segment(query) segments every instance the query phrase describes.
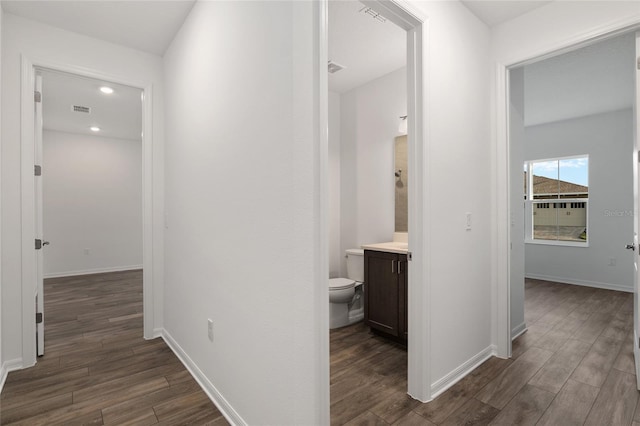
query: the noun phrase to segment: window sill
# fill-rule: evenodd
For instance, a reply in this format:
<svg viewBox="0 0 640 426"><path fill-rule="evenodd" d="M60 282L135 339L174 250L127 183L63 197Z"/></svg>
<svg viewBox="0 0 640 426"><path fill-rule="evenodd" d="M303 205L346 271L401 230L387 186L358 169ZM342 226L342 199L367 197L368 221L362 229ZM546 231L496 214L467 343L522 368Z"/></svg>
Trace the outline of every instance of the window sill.
<svg viewBox="0 0 640 426"><path fill-rule="evenodd" d="M525 244L542 245L558 246L573 247L578 247L585 248L589 247L589 241L584 242L555 240L525 239Z"/></svg>

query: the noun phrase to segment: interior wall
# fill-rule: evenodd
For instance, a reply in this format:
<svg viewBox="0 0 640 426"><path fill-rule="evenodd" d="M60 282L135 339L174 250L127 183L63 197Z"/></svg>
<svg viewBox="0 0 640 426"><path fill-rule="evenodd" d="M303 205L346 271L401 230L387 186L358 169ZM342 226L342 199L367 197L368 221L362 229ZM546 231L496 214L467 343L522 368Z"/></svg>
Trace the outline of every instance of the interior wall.
<svg viewBox="0 0 640 426"><path fill-rule="evenodd" d="M425 153L426 222L429 226L423 231L429 254L427 276L430 286L428 310L430 321L431 339L429 343L432 390L437 392L455 377L492 353L491 338L491 205L488 201L490 192L491 154L490 113L487 102L490 97L489 29L459 2L415 2L415 6L420 8L428 18L427 68L425 85L427 149ZM466 213L471 213L471 230L466 229Z"/></svg>
<svg viewBox="0 0 640 426"><path fill-rule="evenodd" d="M510 181L511 211L510 224L512 238L524 237L525 223L525 215L523 193L524 188L523 173L525 135L524 116L525 112L524 107L525 86L524 81L524 68L516 68L509 71L510 96L509 103L510 168ZM510 289L510 295L512 307L510 321L511 338L514 338L526 330L524 311L524 301L525 295L524 286L525 252L523 244L516 244L511 248Z"/></svg>
<svg viewBox="0 0 640 426"><path fill-rule="evenodd" d="M363 85L341 95L340 112L340 190L341 244L340 253L345 253L345 249L358 248L363 244L392 241L395 223L395 209L394 145L400 121L399 117L405 115L407 110L407 96L406 67L395 71ZM341 273L346 275L346 259L341 256Z"/></svg>
<svg viewBox="0 0 640 426"><path fill-rule="evenodd" d="M228 415L233 410L238 424L323 424L328 418L328 340L327 265L319 263L320 225L319 161L321 145L316 138L320 130L314 126L317 109L317 41L318 4L311 2L197 2L165 55L166 121L166 206L167 212L165 280L165 333L199 373L219 402L224 401ZM207 339L207 319L213 320L213 343Z"/></svg>
<svg viewBox="0 0 640 426"><path fill-rule="evenodd" d="M44 277L51 277L142 268L142 142L138 141L74 134L46 129L43 133L43 166L47 173L43 175L43 192L44 234L51 243L47 248L44 258Z"/></svg>
<svg viewBox="0 0 640 426"><path fill-rule="evenodd" d="M22 347L22 320L21 255L22 251L21 228L21 176L20 163L21 65L22 55L37 63L41 61L51 64L60 64L98 73L121 77L124 81L139 81L143 84L153 84L153 155L154 159L153 176L153 214L153 240L154 328L160 328L162 321L162 250L163 204L162 180L163 172L163 95L162 60L156 56L59 29L5 13L2 31L2 127L1 131L2 179L1 195L2 199L2 314L3 358L5 362L14 361L21 365Z"/></svg>
<svg viewBox="0 0 640 426"><path fill-rule="evenodd" d="M340 153L341 147L340 131L341 125L340 94L330 91L328 101L328 125L329 129L328 133L329 151L328 155L329 161L329 234L329 278L343 277L341 267L341 261L344 254L341 249L341 163Z"/></svg>
<svg viewBox="0 0 640 426"><path fill-rule="evenodd" d="M624 249L633 234L633 167L631 154L633 150L633 111L629 109L564 121L525 127L524 161L588 154L589 161L588 247L572 247L525 243L525 273L526 277L633 292L633 252Z"/></svg>

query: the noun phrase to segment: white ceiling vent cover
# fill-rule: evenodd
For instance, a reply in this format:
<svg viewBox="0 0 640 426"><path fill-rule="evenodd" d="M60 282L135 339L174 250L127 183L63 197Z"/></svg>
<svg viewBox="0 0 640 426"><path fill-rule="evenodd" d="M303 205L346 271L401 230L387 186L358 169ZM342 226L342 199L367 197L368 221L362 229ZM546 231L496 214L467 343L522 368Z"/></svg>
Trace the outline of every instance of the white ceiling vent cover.
<svg viewBox="0 0 640 426"><path fill-rule="evenodd" d="M333 74L341 70L347 68L344 66L331 61L328 61L328 72L332 74Z"/></svg>
<svg viewBox="0 0 640 426"><path fill-rule="evenodd" d="M374 19L382 23L386 23L387 19L379 13L374 10L370 7L366 6L359 10L360 13L362 13L366 14L370 16Z"/></svg>
<svg viewBox="0 0 640 426"><path fill-rule="evenodd" d="M73 110L71 111L77 112L90 114L91 112L91 108L86 106L76 105L72 105L71 109Z"/></svg>

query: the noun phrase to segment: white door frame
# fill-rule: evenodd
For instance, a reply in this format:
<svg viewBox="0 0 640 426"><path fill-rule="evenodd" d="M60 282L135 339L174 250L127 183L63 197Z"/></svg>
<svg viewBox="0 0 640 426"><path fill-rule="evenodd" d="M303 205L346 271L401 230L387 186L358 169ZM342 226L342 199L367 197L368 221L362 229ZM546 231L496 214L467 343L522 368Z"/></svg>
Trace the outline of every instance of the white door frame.
<svg viewBox="0 0 640 426"><path fill-rule="evenodd" d="M32 59L23 55L21 63L21 219L21 277L22 299L22 368L36 364L36 348L35 341L36 331L34 297L35 293L35 267L36 257L34 247L35 232L34 171L34 99L33 88L36 68L48 69L111 82L138 88L143 91L142 137L143 241L143 301L144 339L154 338L153 269L153 240L152 236L153 212L153 147L152 84L148 82L132 81L98 71L70 64L63 64L41 59Z"/></svg>
<svg viewBox="0 0 640 426"><path fill-rule="evenodd" d="M423 402L430 401L432 396L430 367L430 277L428 273L431 256L430 249L424 234L429 222L430 186L427 181L426 168L429 150L429 141L426 126L428 112L425 93L426 83L426 63L428 56L428 18L413 5L405 0L361 0L361 2L381 12L386 18L407 31L407 110L408 120L409 178L412 183L409 196L409 247L412 254L412 261L408 263L408 292L408 395ZM328 30L326 16L328 0L321 0L319 66L320 76L326 76ZM328 103L328 91L326 85L326 77L320 77L320 134L321 146L328 147L328 116L326 110ZM328 205L325 187L323 199L324 203L321 213L322 223L328 223ZM328 167L326 162L321 166L320 179L322 183L328 181ZM328 242L324 240L323 251L328 252ZM326 278L321 284L326 289Z"/></svg>
<svg viewBox="0 0 640 426"><path fill-rule="evenodd" d="M636 15L624 20L594 28L584 33L561 39L541 50L523 50L513 57L496 63L496 86L495 90L496 108L495 132L496 138L496 171L494 184L496 189L495 215L496 225L495 235L496 241L493 257L496 274L496 294L494 314L496 319L493 332L496 339L495 343L498 357L507 358L511 356L510 297L510 273L511 257L510 248L512 240L510 221L511 216L510 191L510 160L509 121L508 108L509 102L508 79L508 69L553 56L614 36L631 31L640 25L640 20Z"/></svg>

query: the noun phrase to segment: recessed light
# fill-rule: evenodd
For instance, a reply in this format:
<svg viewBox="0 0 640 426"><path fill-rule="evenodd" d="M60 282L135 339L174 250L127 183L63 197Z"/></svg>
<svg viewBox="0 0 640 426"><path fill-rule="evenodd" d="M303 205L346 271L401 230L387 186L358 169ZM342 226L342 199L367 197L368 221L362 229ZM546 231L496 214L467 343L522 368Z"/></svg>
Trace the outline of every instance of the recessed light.
<svg viewBox="0 0 640 426"><path fill-rule="evenodd" d="M114 92L113 88L107 86L103 86L99 88L102 93L108 94L112 94Z"/></svg>
<svg viewBox="0 0 640 426"><path fill-rule="evenodd" d="M91 128L90 126L90 130L94 132L99 132L101 129L100 128L96 126L92 126Z"/></svg>

